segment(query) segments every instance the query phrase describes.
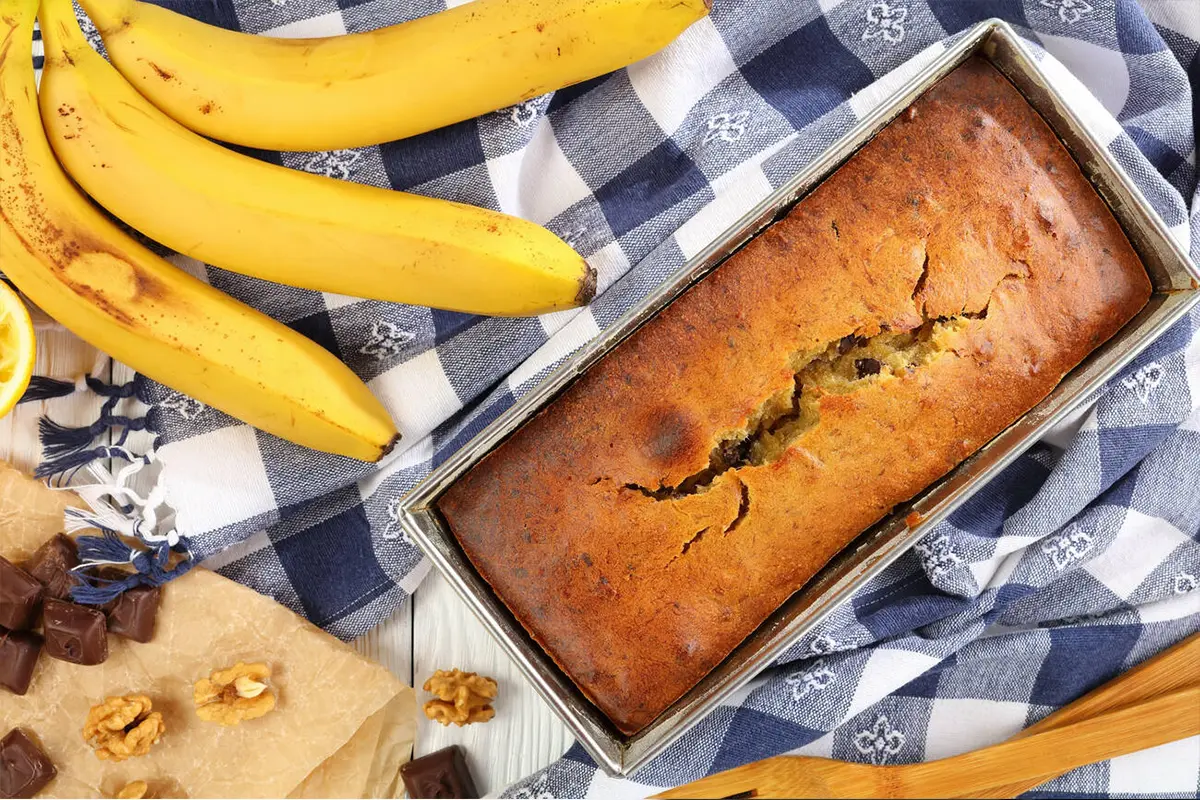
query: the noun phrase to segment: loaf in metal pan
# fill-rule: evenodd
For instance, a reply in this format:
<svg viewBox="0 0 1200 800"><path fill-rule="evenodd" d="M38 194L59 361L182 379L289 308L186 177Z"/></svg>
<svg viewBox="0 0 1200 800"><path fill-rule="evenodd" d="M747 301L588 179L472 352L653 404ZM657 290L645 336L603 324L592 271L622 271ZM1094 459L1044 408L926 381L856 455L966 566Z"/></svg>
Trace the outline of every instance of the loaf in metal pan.
<svg viewBox="0 0 1200 800"><path fill-rule="evenodd" d="M958 464L1045 397L1068 371L1133 317L1151 295L1150 280L1115 219L1046 124L999 72L974 58L937 84L793 209L597 364L553 403L447 491L438 506L472 562L523 626L623 733L636 733L696 683L854 537Z"/></svg>

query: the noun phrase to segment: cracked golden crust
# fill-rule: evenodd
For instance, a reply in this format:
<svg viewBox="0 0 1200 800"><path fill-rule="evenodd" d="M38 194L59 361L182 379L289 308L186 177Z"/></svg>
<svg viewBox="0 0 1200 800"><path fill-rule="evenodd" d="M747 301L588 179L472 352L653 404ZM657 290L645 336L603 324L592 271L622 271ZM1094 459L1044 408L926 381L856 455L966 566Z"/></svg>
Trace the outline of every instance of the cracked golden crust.
<svg viewBox="0 0 1200 800"><path fill-rule="evenodd" d="M1115 220L1046 125L997 71L974 59L935 86L803 202L597 365L551 406L451 488L438 505L472 561L513 613L589 698L625 733L637 732L694 684L856 535L952 468L1049 393L1065 373L1133 316L1150 296L1149 280ZM722 471L700 492L656 498L653 489L680 486L707 468L719 441L746 430L765 403L788 395L802 361L849 337L910 330L949 317L961 317L929 360L853 383L849 390L808 389L817 419L769 460Z"/></svg>

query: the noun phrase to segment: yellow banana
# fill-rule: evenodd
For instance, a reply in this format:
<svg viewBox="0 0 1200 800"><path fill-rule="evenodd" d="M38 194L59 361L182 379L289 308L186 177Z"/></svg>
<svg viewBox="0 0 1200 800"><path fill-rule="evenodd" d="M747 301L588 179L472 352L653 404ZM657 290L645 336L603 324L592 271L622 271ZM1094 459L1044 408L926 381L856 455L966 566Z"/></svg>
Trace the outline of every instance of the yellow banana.
<svg viewBox="0 0 1200 800"><path fill-rule="evenodd" d="M154 104L190 129L224 141L268 149L312 151L377 144L417 134L486 113L620 68L658 51L709 10L712 0L477 0L436 14L375 31L327 38L293 40L252 36L213 27L138 0L81 0L96 25L115 65Z"/></svg>
<svg viewBox="0 0 1200 800"><path fill-rule="evenodd" d="M168 264L119 230L78 191L56 163L38 113L32 57L32 33L37 0L0 0L0 253L0 268L31 300L77 335L150 377L269 432L307 446L363 460L378 460L399 438L386 410L348 368L317 344Z"/></svg>
<svg viewBox="0 0 1200 800"><path fill-rule="evenodd" d="M40 92L42 116L50 141L63 167L87 193L116 216L153 239L197 259L232 271L305 288L489 315L533 315L587 303L595 292L595 273L575 251L548 230L520 218L460 204L332 179L270 164L230 151L184 128L156 109L87 44L68 0L44 0L41 14L46 56Z"/></svg>

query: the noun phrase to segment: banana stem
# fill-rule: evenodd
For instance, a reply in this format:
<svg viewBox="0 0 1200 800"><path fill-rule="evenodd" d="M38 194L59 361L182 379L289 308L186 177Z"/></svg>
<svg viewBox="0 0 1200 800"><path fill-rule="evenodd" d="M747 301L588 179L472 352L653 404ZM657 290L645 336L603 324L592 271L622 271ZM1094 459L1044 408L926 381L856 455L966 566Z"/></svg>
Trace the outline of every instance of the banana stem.
<svg viewBox="0 0 1200 800"><path fill-rule="evenodd" d="M71 0L42 0L38 12L46 56L49 60L52 53L64 57L81 47L90 48L75 15Z"/></svg>

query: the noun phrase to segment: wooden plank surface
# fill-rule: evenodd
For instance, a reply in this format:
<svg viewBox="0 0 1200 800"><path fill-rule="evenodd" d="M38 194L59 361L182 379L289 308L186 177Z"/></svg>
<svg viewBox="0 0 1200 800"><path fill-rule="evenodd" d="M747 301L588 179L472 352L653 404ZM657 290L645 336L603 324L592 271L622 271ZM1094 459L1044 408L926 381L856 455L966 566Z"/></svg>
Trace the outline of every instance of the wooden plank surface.
<svg viewBox="0 0 1200 800"><path fill-rule="evenodd" d="M417 688L436 670L457 668L485 675L498 681L495 718L486 724L444 727L422 717L419 721L416 751L419 756L453 744L461 745L467 753L469 766L481 792L495 794L522 777L549 764L566 751L573 739L566 729L451 588L436 572L427 577L412 599L414 610L412 635L414 678ZM421 703L430 695L418 691Z"/></svg>
<svg viewBox="0 0 1200 800"><path fill-rule="evenodd" d="M488 724L446 729L421 718L415 754L422 755L452 744L460 744L467 750L471 769L481 791L494 793L554 760L570 746L570 735L454 593L437 575L430 575L415 596L386 621L353 643L358 651L382 664L411 686L416 681L419 703L430 698L419 687L434 670L458 667L495 678L500 684L496 718ZM64 424L85 425L94 421L103 400L88 391L49 401L24 404L0 421L0 457L30 473L41 458L37 440L37 420L43 413ZM39 352L35 374L69 380L93 370L97 352L64 330L38 328ZM119 363L102 377L119 383L132 379L132 371ZM149 434L134 434L128 442L135 453L149 443ZM145 488L155 475L152 468L138 475L135 484Z"/></svg>
<svg viewBox="0 0 1200 800"><path fill-rule="evenodd" d="M68 425L87 425L95 420L103 400L90 392L77 393L67 397L18 405L12 412L0 419L0 457L14 466L31 474L40 460L41 449L38 440L38 419L49 412L55 421ZM91 373L96 362L97 351L62 329L50 329L39 326L37 331L38 349L34 374L65 380L75 380L78 376Z"/></svg>

